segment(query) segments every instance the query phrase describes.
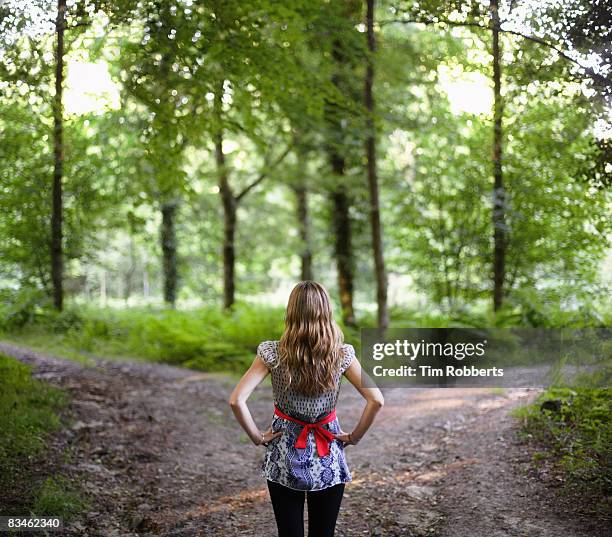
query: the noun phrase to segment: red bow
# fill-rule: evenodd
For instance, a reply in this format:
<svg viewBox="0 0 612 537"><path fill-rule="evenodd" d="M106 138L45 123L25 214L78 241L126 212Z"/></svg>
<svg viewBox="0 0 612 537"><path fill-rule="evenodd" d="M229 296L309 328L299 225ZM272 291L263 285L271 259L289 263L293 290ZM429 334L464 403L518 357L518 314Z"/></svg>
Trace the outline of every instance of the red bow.
<svg viewBox="0 0 612 537"><path fill-rule="evenodd" d="M329 455L330 449L329 444L335 439L335 435L321 426L327 424L336 419L336 414L335 409L318 422L314 423L310 423L299 420L285 414L275 406L275 414L282 418L304 426L295 443L295 448L302 449L306 448L308 433L312 430L314 434L318 454L321 458Z"/></svg>

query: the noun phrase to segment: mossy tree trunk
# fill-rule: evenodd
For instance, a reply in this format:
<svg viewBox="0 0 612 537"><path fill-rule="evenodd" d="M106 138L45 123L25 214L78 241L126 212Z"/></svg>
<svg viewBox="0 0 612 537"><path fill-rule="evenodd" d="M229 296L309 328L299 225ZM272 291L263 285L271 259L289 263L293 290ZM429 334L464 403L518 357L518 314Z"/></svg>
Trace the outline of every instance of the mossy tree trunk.
<svg viewBox="0 0 612 537"><path fill-rule="evenodd" d="M367 63L365 81L364 102L367 112L366 125L367 133L365 146L366 152L367 172L369 192L371 235L373 249L377 296L378 322L379 327L384 329L389 325L389 318L387 300L387 275L385 266L382 229L380 215L376 144L375 106L373 89L374 79L374 56L376 49L376 41L374 31L374 16L375 0L366 0L366 21L368 48L369 55Z"/></svg>
<svg viewBox="0 0 612 537"><path fill-rule="evenodd" d="M54 167L52 191L51 238L50 243L51 265L51 274L53 289L53 297L54 307L61 312L63 308L63 201L62 188L64 155L63 140L63 105L64 59L65 53L64 36L66 25L66 0L57 0L57 16L55 24L56 41L55 60L55 93L53 103L54 137Z"/></svg>
<svg viewBox="0 0 612 537"><path fill-rule="evenodd" d="M301 267L301 281L313 280L312 259L312 253L309 210L308 205L308 192L305 184L303 182L293 187L296 198L297 206L297 214L299 235L301 243L300 253Z"/></svg>
<svg viewBox="0 0 612 537"><path fill-rule="evenodd" d="M342 112L335 103L330 103L327 108L327 119L330 130L330 140L328 145L329 159L334 181L331 192L332 210L332 222L334 241L334 255L336 263L338 287L343 323L350 326L355 324L355 320L353 304L354 280L354 260L352 246L352 234L350 212L350 199L346 184L346 164L345 157L342 153L345 134L343 125ZM344 75L347 58L341 40L334 40L332 54L337 68L332 78L332 82L337 88L339 93L344 93L347 82Z"/></svg>
<svg viewBox="0 0 612 537"><path fill-rule="evenodd" d="M177 237L176 236L176 216L178 205L176 201L167 201L162 204L161 208L162 218L162 222L160 230L160 235L162 252L164 301L173 307L176 303L178 284Z"/></svg>
<svg viewBox="0 0 612 537"><path fill-rule="evenodd" d="M493 212L492 219L494 235L493 270L493 311L498 311L503 306L507 241L506 210L506 191L504 183L502 162L503 154L503 148L502 144L503 134L502 120L503 116L503 102L501 92L501 64L500 21L498 9L498 0L490 0L490 6L492 37L493 75L494 89L494 101L493 160L494 191L493 196Z"/></svg>

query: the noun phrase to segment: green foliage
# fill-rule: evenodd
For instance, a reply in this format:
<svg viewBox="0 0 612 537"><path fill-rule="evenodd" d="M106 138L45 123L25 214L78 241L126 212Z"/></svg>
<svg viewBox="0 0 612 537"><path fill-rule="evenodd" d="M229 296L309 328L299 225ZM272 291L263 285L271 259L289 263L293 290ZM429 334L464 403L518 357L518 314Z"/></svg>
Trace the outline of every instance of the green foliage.
<svg viewBox="0 0 612 537"><path fill-rule="evenodd" d="M202 3L86 0L68 4L67 75L76 61L102 61L116 83L120 107L87 114L64 113L64 253L67 291L86 301L154 303L161 293L160 205L177 203L174 241L180 286L179 301L219 302L223 276L221 255L224 225L214 148L215 136L223 131L226 170L235 195L265 171L268 176L239 204L235 242L238 297L246 299L297 278L300 248L292 185L305 185L309 197L314 276L335 292L332 217L328 193L337 180L329 172L330 147L341 152L345 162L343 185L349 195L357 303L373 303L374 288L363 149L364 122L363 85L366 45L363 29L363 2L273 2L269 0ZM575 80L576 66L543 44L503 32L503 172L508 194L507 311L494 318L470 312L490 301L492 252L491 112L455 111L452 92L443 79L478 75L482 89L491 78L489 6L477 1L378 2L374 70L381 208L388 273L410 277L410 285L390 291L403 304L419 293L431 299L427 309L444 312L422 322L443 323L447 311L457 323L529 324L535 326L605 322L592 301L602 290L597 272L608 241L606 172L610 167L609 140L594 138L594 121L604 108L586 97ZM53 25L56 3L46 0L27 3L11 0L0 10L0 239L0 285L25 291L8 306L0 304L7 331L44 319L51 330L66 331L38 307L37 293L50 290L49 220L52 167ZM499 5L509 20L558 46L600 53L610 31L598 24L604 13L599 4L576 11L565 5L509 10ZM175 362L183 351L204 368L201 337L189 327L187 338L169 317L164 344L148 345L148 355ZM208 353L235 362L242 344L219 342ZM293 149L273 171L266 168L287 145ZM86 326L83 348L91 348L98 328ZM392 20L423 20L424 24L386 24ZM214 109L214 95L224 95L220 110ZM75 94L66 86L66 101Z"/></svg>
<svg viewBox="0 0 612 537"><path fill-rule="evenodd" d="M43 306L47 301L46 295L41 291L37 289L29 287L24 287L18 290L10 289L0 289L0 330L4 331L8 331L22 328L37 321L43 310Z"/></svg>
<svg viewBox="0 0 612 537"><path fill-rule="evenodd" d="M0 289L0 332L12 332L19 331L29 326L37 326L50 333L63 333L70 329L78 330L81 326L82 320L80 315L73 307L61 312L51 309L49 298L43 290L27 287L23 287L16 291L11 289Z"/></svg>
<svg viewBox="0 0 612 537"><path fill-rule="evenodd" d="M51 148L52 131L45 117L50 109L45 96L40 94L41 88L20 89L23 85L10 89L0 101L0 162L0 236L5 237L0 243L0 252L3 262L0 266L0 278L14 285L36 287L49 290L50 282L49 221L51 202L51 178L53 165ZM64 207L64 247L66 263L83 258L85 252L97 246L96 229L103 218L104 224L115 224L114 219L108 212L122 192L118 187L119 179L113 166L114 162L103 155L108 133L104 131L114 126L108 119L81 116L66 123L64 131L65 149L64 170L66 177L63 183ZM67 287L71 290L73 281L68 278Z"/></svg>
<svg viewBox="0 0 612 537"><path fill-rule="evenodd" d="M523 289L515 291L514 304L514 323L523 326L550 328L563 327L600 327L609 326L612 322L607 300L605 298L605 289L600 290L604 298L603 303L598 302L594 296L588 291L583 293L578 307L571 304L571 296L577 292L572 286L568 289L560 284L557 288L545 290ZM570 303L568 307L563 307L566 302Z"/></svg>
<svg viewBox="0 0 612 537"><path fill-rule="evenodd" d="M67 403L63 392L31 377L31 368L18 361L0 354L0 431L0 475L5 477L11 474L10 469L15 459L39 455L44 448L46 435L60 426L57 411Z"/></svg>
<svg viewBox="0 0 612 537"><path fill-rule="evenodd" d="M205 371L242 372L252 363L258 344L263 341L280 338L284 327L284 309L262 305L241 303L236 305L231 312L223 312L214 306L185 311L170 309L157 309L69 308L61 313L42 308L30 323L4 333L4 337L74 359L82 360L93 355L104 357L128 357L177 365ZM359 329L349 329L341 325L346 341L359 347Z"/></svg>
<svg viewBox="0 0 612 537"><path fill-rule="evenodd" d="M606 509L602 501L612 493L612 391L608 388L552 388L540 396L534 405L522 408L515 414L523 420L523 432L537 445L544 447L545 451L538 453L536 462L543 460L553 462L565 476L567 488L602 502L599 508ZM540 406L542 401L556 400L561 404L554 410L542 410ZM610 369L598 373L606 376L609 382L611 372Z"/></svg>
<svg viewBox="0 0 612 537"><path fill-rule="evenodd" d="M52 132L42 116L49 109L44 105L30 106L25 99L17 94L12 100L0 99L0 131L2 139L0 147L0 198L0 236L5 237L0 243L0 256L3 261L0 267L0 278L9 279L24 285L47 285L49 278L50 258L47 243L47 221L49 213L50 183L47 179L51 175L52 165L49 140Z"/></svg>
<svg viewBox="0 0 612 537"><path fill-rule="evenodd" d="M61 314L30 301L24 306L19 302L1 311L0 322L5 337L77 360L86 360L92 355L136 358L184 366L198 370L240 372L250 365L260 341L279 338L284 328L284 308L256 304L240 303L230 312L224 312L214 306L185 310L141 308L120 309L70 306ZM468 309L458 310L451 313L432 310L397 308L391 309L391 327L494 327L505 328L514 326L555 328L568 327L600 327L606 322L605 317L598 315L595 307L583 310L559 311L550 306L545 309L537 309L527 315L520 309L505 309L494 315L487 310ZM358 349L360 344L360 327L376 326L375 314L361 314L358 319L358 325L352 329L341 324L346 340Z"/></svg>
<svg viewBox="0 0 612 537"><path fill-rule="evenodd" d="M66 479L59 476L49 477L41 484L39 475L40 471L36 466L45 453L48 435L61 426L58 413L67 403L67 397L63 391L32 378L30 367L14 359L0 354L0 438L0 497L7 502L0 509L1 515L27 515L32 514L61 516L67 521L71 515L83 508L84 504Z"/></svg>
<svg viewBox="0 0 612 537"><path fill-rule="evenodd" d="M60 314L45 310L28 325L7 335L17 340L36 345L38 338L62 354L67 351L72 359L74 351L86 356L93 354L100 356L127 356L189 367L206 371L242 371L252 362L258 344L265 340L279 338L283 328L284 310L280 308L240 304L231 312L224 313L215 307L200 308L190 311L179 311L171 309L132 309L128 310L83 308L78 310L70 308Z"/></svg>
<svg viewBox="0 0 612 537"><path fill-rule="evenodd" d="M81 494L67 479L59 477L48 477L43 483L38 491L31 510L35 516L53 516L60 517L65 523L75 516L74 515L86 509L88 504L83 498Z"/></svg>
<svg viewBox="0 0 612 537"><path fill-rule="evenodd" d="M224 333L228 324L233 324L230 317L211 309L187 314L174 311L165 311L136 318L126 341L128 351L140 349L139 355L151 359L208 371L230 370L238 371L244 368L254 358L254 351L258 342L236 339Z"/></svg>
<svg viewBox="0 0 612 537"><path fill-rule="evenodd" d="M520 308L527 293L537 295L540 303L551 302L550 309L566 310L565 303L588 303L588 294L598 293L598 271L607 246L610 222L606 212L610 194L593 186L596 181L592 163L601 161L602 153L591 131L594 105L585 99L577 85L558 83L566 74L560 66L542 71L541 64L552 61L550 50L503 36L504 46L517 53L516 61L504 68L504 180L508 197L506 215L509 237L506 264L507 303ZM492 237L492 171L490 157L492 135L489 115L452 111L450 97L437 85L429 84L424 80L417 87L422 88L404 114L416 127L396 135L395 147L389 148L405 168L392 170L394 180L389 203L391 249L390 265L408 270L418 286L437 304L454 311L486 299L491 294ZM458 47L432 32L416 31L403 38L404 42L420 33L431 34L416 41L420 46L441 57L437 73L432 66L431 78L436 82L442 68L490 76L485 57L474 61L470 48L488 46L489 34L483 33L457 32L453 35L470 39L471 47ZM585 166L593 176L592 181L584 180Z"/></svg>
<svg viewBox="0 0 612 537"><path fill-rule="evenodd" d="M262 340L274 338L271 336L279 333L279 320L282 320L282 311L269 308L259 311L255 308L237 307L231 314L219 313L216 308L198 310L191 316L175 312L165 312L162 317L145 321L143 333L149 331L153 346L150 353L158 359L178 363L185 361L186 366L204 370L225 370L240 371L252 361L257 346ZM156 326L167 325L159 331L165 337L156 341L154 337Z"/></svg>

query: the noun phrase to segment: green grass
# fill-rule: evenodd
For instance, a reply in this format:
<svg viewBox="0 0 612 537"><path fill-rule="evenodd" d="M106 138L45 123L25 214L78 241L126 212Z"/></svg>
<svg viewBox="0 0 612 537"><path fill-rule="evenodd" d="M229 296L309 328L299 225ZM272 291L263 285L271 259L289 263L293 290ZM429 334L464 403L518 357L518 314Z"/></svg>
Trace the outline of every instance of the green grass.
<svg viewBox="0 0 612 537"><path fill-rule="evenodd" d="M250 364L260 341L279 338L284 328L284 308L257 304L239 303L228 313L216 305L187 310L179 310L164 308L101 308L72 304L62 313L57 313L25 294L21 300L0 302L0 338L28 346L34 349L90 364L92 356L162 362L208 372L242 373ZM476 312L457 312L453 315L437 312L394 308L391 312L391 327L462 327L511 326L517 322L517 314L507 312L500 316ZM360 350L360 329L342 327L346 340ZM373 314L362 314L358 321L360 327L374 326L376 322ZM570 324L578 322L575 318Z"/></svg>
<svg viewBox="0 0 612 537"><path fill-rule="evenodd" d="M105 308L69 303L64 312L58 313L51 308L48 299L41 290L23 288L19 290L0 289L0 338L91 365L93 356L122 359L131 359L163 362L209 372L242 373L250 364L260 341L279 338L284 328L284 308L259 304L237 303L230 313L223 311L218 304L187 310L178 310L157 307L121 308ZM529 312L537 310L538 316L525 315L525 306L516 305L496 314L479 307L468 308L449 314L434 306L425 309L391 308L391 327L495 327L524 326L604 326L611 318L587 311L561 312L546 304L535 303L532 299L528 305ZM360 350L360 329L341 326L346 340ZM359 328L376 326L375 314L362 312L358 319Z"/></svg>
<svg viewBox="0 0 612 537"><path fill-rule="evenodd" d="M65 521L71 519L75 514L83 511L87 507L87 503L80 494L70 482L64 478L60 477L48 477L43 483L36 495L32 508L32 512L37 516L56 516Z"/></svg>
<svg viewBox="0 0 612 537"><path fill-rule="evenodd" d="M10 468L10 461L16 457L31 457L37 455L44 449L46 435L60 426L60 421L56 412L65 405L66 399L63 392L46 384L32 378L30 368L18 361L0 354L0 429L2 433L0 437L0 468ZM3 472L0 475L6 477L7 473Z"/></svg>
<svg viewBox="0 0 612 537"><path fill-rule="evenodd" d="M0 338L88 364L93 356L144 360L178 365L202 371L241 373L252 363L259 342L280 338L284 325L284 308L240 304L231 312L223 312L217 306L181 311L170 309L135 309L87 308L71 309L61 314L42 309L27 317L28 321L20 326L4 326ZM358 346L359 335L357 331L344 330L348 341Z"/></svg>
<svg viewBox="0 0 612 537"><path fill-rule="evenodd" d="M538 449L534 456L534 464L549 463L556 469L565 483L564 490L581 498L581 505L592 505L594 511L602 513L608 517L612 516L612 511L606 499L612 495L612 393L609 388L552 388L541 395L535 404L516 410L515 415L523 420L522 432ZM560 401L560 408L556 410L541 410L541 402L548 400Z"/></svg>
<svg viewBox="0 0 612 537"><path fill-rule="evenodd" d="M0 441L0 515L28 515L32 513L40 515L56 515L68 519L83 507L83 503L79 501L77 492L73 491L67 480L57 476L50 477L40 476L41 470L46 462L47 439L51 433L62 426L58 413L67 403L67 398L64 392L45 383L32 378L30 367L16 360L0 354Z"/></svg>

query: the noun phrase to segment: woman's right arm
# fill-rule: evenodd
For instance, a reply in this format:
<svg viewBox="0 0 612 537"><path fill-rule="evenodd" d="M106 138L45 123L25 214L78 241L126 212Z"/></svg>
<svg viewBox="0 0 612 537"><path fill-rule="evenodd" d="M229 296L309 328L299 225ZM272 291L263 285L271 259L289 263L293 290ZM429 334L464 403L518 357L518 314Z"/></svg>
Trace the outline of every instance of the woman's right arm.
<svg viewBox="0 0 612 537"><path fill-rule="evenodd" d="M260 356L256 356L250 368L243 376L240 381L231 394L229 401L232 410L237 420L254 444L258 445L265 444L278 436L282 435L282 432L273 433L270 427L266 432L260 431L253 419L246 402L253 391L264 379L268 375L269 371L263 360Z"/></svg>
<svg viewBox="0 0 612 537"><path fill-rule="evenodd" d="M372 424L377 414L384 405L384 398L380 390L365 372L363 372L360 364L356 357L353 357L350 365L344 373L346 377L366 400L366 404L356 428L350 434L342 433L336 436L336 438L346 443L356 444L365 434Z"/></svg>

